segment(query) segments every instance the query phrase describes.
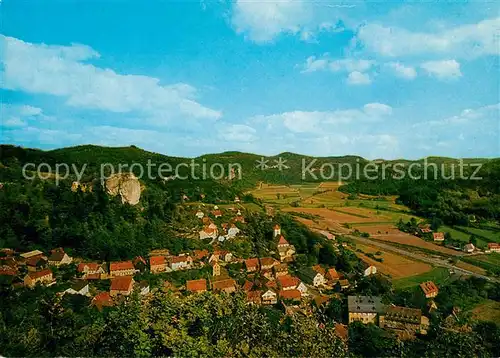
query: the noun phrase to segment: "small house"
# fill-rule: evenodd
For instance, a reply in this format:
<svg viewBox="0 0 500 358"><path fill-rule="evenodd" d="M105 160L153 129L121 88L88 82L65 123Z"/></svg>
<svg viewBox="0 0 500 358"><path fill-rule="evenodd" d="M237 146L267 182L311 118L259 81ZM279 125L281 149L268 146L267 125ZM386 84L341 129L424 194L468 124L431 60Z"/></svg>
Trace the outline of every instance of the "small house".
<svg viewBox="0 0 500 358"><path fill-rule="evenodd" d="M281 276L285 276L288 275L288 265L286 264L278 264L273 267L275 278L277 278Z"/></svg>
<svg viewBox="0 0 500 358"><path fill-rule="evenodd" d="M230 294L236 291L236 284L235 280L231 279L226 279L224 280L223 280L212 282L212 290L217 291L223 291L227 293L228 294Z"/></svg>
<svg viewBox="0 0 500 358"><path fill-rule="evenodd" d="M260 268L263 270L272 270L275 264L275 260L273 258L267 257L265 258L260 258Z"/></svg>
<svg viewBox="0 0 500 358"><path fill-rule="evenodd" d="M444 233L442 232L436 232L438 233L433 233L433 240L437 242L443 242L445 239Z"/></svg>
<svg viewBox="0 0 500 358"><path fill-rule="evenodd" d="M207 283L206 279L197 279L199 280L195 280L187 281L186 286L186 290L190 292L197 293L207 292Z"/></svg>
<svg viewBox="0 0 500 358"><path fill-rule="evenodd" d="M246 295L247 295L247 304L251 304L260 305L262 302L262 291L256 290L254 291L248 291Z"/></svg>
<svg viewBox="0 0 500 358"><path fill-rule="evenodd" d="M145 296L149 294L150 292L150 286L148 282L146 281L141 281L138 286L139 290L139 294L142 296Z"/></svg>
<svg viewBox="0 0 500 358"><path fill-rule="evenodd" d="M282 290L279 292L279 296L281 300L282 300L289 301L287 300L294 301L300 301L302 296L301 292L300 291L296 289L291 289L293 290Z"/></svg>
<svg viewBox="0 0 500 358"><path fill-rule="evenodd" d="M245 264L247 272L254 272L258 271L259 267L259 259L257 258L251 258L246 260L245 259Z"/></svg>
<svg viewBox="0 0 500 358"><path fill-rule="evenodd" d="M261 299L262 304L267 305L272 305L277 303L277 294L272 290L270 289L268 290L262 294Z"/></svg>
<svg viewBox="0 0 500 358"><path fill-rule="evenodd" d="M35 286L38 283L45 285L53 282L53 274L51 270L49 269L43 269L45 270L35 272L31 272L26 275L24 279L24 285L31 288Z"/></svg>
<svg viewBox="0 0 500 358"><path fill-rule="evenodd" d="M75 282L74 282L70 288L64 291L64 293L72 294L77 295L88 296L90 295L89 290L89 285L87 281L85 280L79 280Z"/></svg>
<svg viewBox="0 0 500 358"><path fill-rule="evenodd" d="M167 260L165 256L153 256L149 258L150 262L150 272L154 274L162 273L163 272L167 271Z"/></svg>
<svg viewBox="0 0 500 358"><path fill-rule="evenodd" d="M72 258L66 254L62 248L52 250L51 254L48 259L48 262L50 266L54 266L58 267L65 264L69 264L72 262Z"/></svg>
<svg viewBox="0 0 500 358"><path fill-rule="evenodd" d="M467 244L463 247L464 252L469 253L473 253L475 250L475 246L471 243Z"/></svg>
<svg viewBox="0 0 500 358"><path fill-rule="evenodd" d="M171 267L172 271L183 270L192 268L193 260L190 256L186 255L184 256L175 256L171 257L170 262Z"/></svg>
<svg viewBox="0 0 500 358"><path fill-rule="evenodd" d="M134 281L132 277L133 276L120 276L112 278L111 282L110 295L111 297L115 297L119 295L127 296L131 294L133 290Z"/></svg>
<svg viewBox="0 0 500 358"><path fill-rule="evenodd" d="M275 237L275 238L279 236L281 236L281 229L280 225L276 224L274 227L273 237Z"/></svg>
<svg viewBox="0 0 500 358"><path fill-rule="evenodd" d="M110 307L114 305L113 299L112 298L109 292L101 292L94 297L92 301L92 305L96 307L100 310L102 310L104 306L105 307Z"/></svg>
<svg viewBox="0 0 500 358"><path fill-rule="evenodd" d="M439 291L438 287L436 286L434 282L430 281L420 284L420 288L421 288L426 298L434 298L438 295Z"/></svg>
<svg viewBox="0 0 500 358"><path fill-rule="evenodd" d="M367 324L371 323L376 324L376 321L378 314L383 312L383 305L380 297L372 296L348 296L348 302L349 324L358 321Z"/></svg>
<svg viewBox="0 0 500 358"><path fill-rule="evenodd" d="M307 284L312 285L315 287L319 287L325 285L327 281L323 275L312 268L305 268L299 272L299 277Z"/></svg>
<svg viewBox="0 0 500 358"><path fill-rule="evenodd" d="M298 278L288 275L286 276L282 276L277 278L277 281L282 291L283 290L289 290L296 289L300 283L300 281Z"/></svg>
<svg viewBox="0 0 500 358"><path fill-rule="evenodd" d="M221 267L217 260L213 261L209 264L212 266L212 274L215 278L216 277L221 275Z"/></svg>
<svg viewBox="0 0 500 358"><path fill-rule="evenodd" d="M137 272L132 262L133 261L124 261L120 262L114 262L110 263L110 274L112 277L127 276L132 276Z"/></svg>

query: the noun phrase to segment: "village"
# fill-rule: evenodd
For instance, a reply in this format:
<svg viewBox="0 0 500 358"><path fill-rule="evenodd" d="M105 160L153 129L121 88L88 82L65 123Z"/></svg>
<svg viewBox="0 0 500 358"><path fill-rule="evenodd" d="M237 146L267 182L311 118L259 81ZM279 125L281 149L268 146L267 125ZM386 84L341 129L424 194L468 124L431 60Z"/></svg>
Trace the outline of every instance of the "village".
<svg viewBox="0 0 500 358"><path fill-rule="evenodd" d="M236 238L243 231L235 224L242 225L246 222L243 213L239 209L230 223L215 224L214 220L223 216L223 210L215 205L212 211L206 213L200 208L192 212L203 228L199 233L199 240L210 240L213 250L196 250L175 255L164 249L152 250L147 257L138 257L125 261L99 262L73 258L62 248L53 249L47 254L39 250L23 253L17 253L10 249L1 249L0 254L0 277L8 277L15 288L34 288L40 286L50 287L57 285L56 272L68 267L76 267L75 274L56 294L61 297L65 295L78 295L88 297L90 304L100 310L120 303L136 293L145 299L154 293L170 291L180 295L201 294L208 291L227 294L242 293L248 305L282 307L287 314L309 314L312 307L324 307L332 300L347 300L346 320L335 325L338 335L345 338L348 323L357 321L367 324L372 323L408 339L418 334L425 334L429 326L429 318L425 315L438 308L433 300L438 295L439 289L433 282L421 283L421 293L428 301L428 312L418 309L382 304L381 297L359 295L356 288L359 279L378 275L376 266L363 262L363 272L338 272L335 267L320 265L309 267L298 267L294 264L296 248L287 241L279 224L275 224L272 235L277 251L265 257L238 258L231 251L217 249L219 243ZM204 272L200 276L180 283L169 280L169 274L179 273ZM153 286L143 275L162 277ZM335 241L335 235L325 231L320 233L331 241ZM336 249L347 249L346 242L335 242Z"/></svg>

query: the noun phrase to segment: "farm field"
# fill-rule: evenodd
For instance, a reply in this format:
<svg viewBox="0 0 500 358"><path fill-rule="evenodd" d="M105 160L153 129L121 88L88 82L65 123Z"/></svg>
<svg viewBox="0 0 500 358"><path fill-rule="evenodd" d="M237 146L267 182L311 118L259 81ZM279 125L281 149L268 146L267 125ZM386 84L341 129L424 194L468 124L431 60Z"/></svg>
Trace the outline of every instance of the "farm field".
<svg viewBox="0 0 500 358"><path fill-rule="evenodd" d="M492 230L481 229L477 228L469 227L460 227L460 228L469 232L472 234L484 237L492 241L499 242L500 242L500 232L496 232Z"/></svg>
<svg viewBox="0 0 500 358"><path fill-rule="evenodd" d="M485 302L474 308L471 312L474 319L482 321L489 321L497 323L500 323L500 302L489 300Z"/></svg>
<svg viewBox="0 0 500 358"><path fill-rule="evenodd" d="M387 221L391 218L383 215L375 217L376 216L370 216L360 217L360 214L354 214L345 212L341 212L324 208L308 208L298 207L300 208L289 207L281 209L286 212L300 212L314 215L318 215L327 220L332 220L341 223L364 222L370 222Z"/></svg>
<svg viewBox="0 0 500 358"><path fill-rule="evenodd" d="M395 280L393 282L394 287L398 289L405 289L417 286L421 283L428 281L433 281L438 286L443 283L449 280L451 276L448 269L439 267L440 268L435 268L430 271L423 273L422 274Z"/></svg>
<svg viewBox="0 0 500 358"><path fill-rule="evenodd" d="M425 263L416 261L409 258L398 255L391 252L387 252L376 248L360 244L356 244L356 249L360 249L365 253L369 253L374 254L378 252L382 255L376 255L377 258L382 258L384 262L380 262L365 255L363 253L355 252L356 255L366 262L377 267L377 271L394 279L402 278L422 274L432 270L432 266Z"/></svg>
<svg viewBox="0 0 500 358"><path fill-rule="evenodd" d="M490 253L492 254L478 255L473 256L473 260L484 262L498 267L500 270L500 253Z"/></svg>
<svg viewBox="0 0 500 358"><path fill-rule="evenodd" d="M447 248L424 240L418 237L405 233L401 232L397 234L388 234L372 235L373 238L384 241L400 244L407 245L434 251L449 255L456 256L460 256L464 253Z"/></svg>
<svg viewBox="0 0 500 358"><path fill-rule="evenodd" d="M461 261L459 261L456 265L457 267L470 271L483 275L486 275L487 271L484 269L480 267L475 266L469 263Z"/></svg>

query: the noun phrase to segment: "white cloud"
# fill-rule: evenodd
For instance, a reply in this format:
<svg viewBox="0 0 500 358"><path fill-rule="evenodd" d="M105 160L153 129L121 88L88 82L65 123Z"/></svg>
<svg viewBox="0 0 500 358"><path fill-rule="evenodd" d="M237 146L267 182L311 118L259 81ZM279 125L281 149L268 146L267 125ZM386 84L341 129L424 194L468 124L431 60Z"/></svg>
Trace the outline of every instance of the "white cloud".
<svg viewBox="0 0 500 358"><path fill-rule="evenodd" d="M177 118L204 118L217 119L222 116L221 112L206 107L195 101L196 89L187 84L161 85L158 79L146 76L118 74L111 69L97 67L86 62L100 55L88 46L81 45L61 46L28 43L11 37L0 36L0 44L3 50L0 56L3 67L1 87L6 89L45 94L63 97L70 106L89 108L121 113L134 112L143 116L159 118L163 122Z"/></svg>
<svg viewBox="0 0 500 358"><path fill-rule="evenodd" d="M385 65L390 68L394 71L395 75L401 78L411 80L417 77L417 73L414 67L404 65L398 62L390 62Z"/></svg>
<svg viewBox="0 0 500 358"><path fill-rule="evenodd" d="M2 103L0 106L0 126L7 127L20 127L27 126L29 121L33 121L37 120L40 121L49 120L51 117L44 115L42 109L28 105L21 105Z"/></svg>
<svg viewBox="0 0 500 358"><path fill-rule="evenodd" d="M222 127L219 132L219 136L221 139L233 142L252 142L258 139L256 135L257 131L253 128L249 126L245 125L235 124L227 124Z"/></svg>
<svg viewBox="0 0 500 358"><path fill-rule="evenodd" d="M379 103L370 103L365 105L360 109L348 109L328 111L294 111L277 114L256 116L250 119L250 123L253 127L261 129L265 132L270 132L278 135L287 131L294 133L309 134L317 134L334 133L339 129L339 125L343 125L353 123L365 123L383 120L392 114L392 107Z"/></svg>
<svg viewBox="0 0 500 358"><path fill-rule="evenodd" d="M500 55L500 49L498 37L498 31L500 27L500 17L484 20L474 24L468 24L449 29L445 29L438 33L411 32L405 29L396 27L388 27L378 24L368 24L359 28L357 36L357 40L364 44L365 48L378 54L389 57L394 57L418 55L433 54L444 55L452 55L461 58L474 58L486 55Z"/></svg>
<svg viewBox="0 0 500 358"><path fill-rule="evenodd" d="M349 74L347 79L347 83L353 85L366 85L371 83L371 80L368 74L362 73L358 71L354 71Z"/></svg>
<svg viewBox="0 0 500 358"><path fill-rule="evenodd" d="M327 53L321 58L316 58L315 56L311 56L307 58L306 62L303 67L303 73L314 72L322 70L328 70L334 72L352 72L354 71L365 72L371 69L375 66L376 62L372 60L347 58L335 60L329 59Z"/></svg>
<svg viewBox="0 0 500 358"><path fill-rule="evenodd" d="M422 63L420 66L423 69L430 75L434 76L440 79L455 79L462 76L460 69L460 64L455 60L442 60L440 61L430 61Z"/></svg>
<svg viewBox="0 0 500 358"><path fill-rule="evenodd" d="M232 21L233 25L238 33L245 33L251 41L260 42L267 42L272 40L281 33L290 33L295 34L301 31L303 25L311 19L311 10L307 1L297 0L263 1L237 0L233 5Z"/></svg>

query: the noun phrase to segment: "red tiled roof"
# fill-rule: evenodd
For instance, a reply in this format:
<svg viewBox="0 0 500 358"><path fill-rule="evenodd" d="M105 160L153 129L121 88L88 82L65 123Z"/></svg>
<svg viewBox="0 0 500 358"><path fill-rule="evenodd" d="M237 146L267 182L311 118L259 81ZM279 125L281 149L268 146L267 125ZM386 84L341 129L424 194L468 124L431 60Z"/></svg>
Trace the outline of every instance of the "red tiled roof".
<svg viewBox="0 0 500 358"><path fill-rule="evenodd" d="M212 289L215 290L222 290L224 289L236 287L236 283L235 280L231 279L227 279L225 280L217 281L212 283Z"/></svg>
<svg viewBox="0 0 500 358"><path fill-rule="evenodd" d="M274 265L275 261L273 258L265 257L267 258L260 258L260 262L261 266L270 266Z"/></svg>
<svg viewBox="0 0 500 358"><path fill-rule="evenodd" d="M207 287L207 283L205 279L198 279L200 280L195 280L187 281L186 285L186 289L189 291L194 292L206 291Z"/></svg>
<svg viewBox="0 0 500 358"><path fill-rule="evenodd" d="M0 276L15 276L17 273L17 271L13 269L9 268L0 268Z"/></svg>
<svg viewBox="0 0 500 358"><path fill-rule="evenodd" d="M258 268L259 264L259 259L257 258L251 258L246 260L245 259L245 264L247 269L252 268Z"/></svg>
<svg viewBox="0 0 500 358"><path fill-rule="evenodd" d="M124 261L122 262L114 262L110 263L110 271L133 270L136 269L131 261Z"/></svg>
<svg viewBox="0 0 500 358"><path fill-rule="evenodd" d="M38 266L36 265L40 262L45 262L39 257L31 257L26 261L26 265L31 266Z"/></svg>
<svg viewBox="0 0 500 358"><path fill-rule="evenodd" d="M287 276L282 276L277 278L277 279L279 283L282 288L296 287L300 284L300 280L297 278L292 276L286 275Z"/></svg>
<svg viewBox="0 0 500 358"><path fill-rule="evenodd" d="M102 292L100 293L94 297L92 303L98 307L108 306L112 306L113 305L113 301L111 297L109 292Z"/></svg>
<svg viewBox="0 0 500 358"><path fill-rule="evenodd" d="M269 281L264 285L268 288L277 288L277 284L276 281Z"/></svg>
<svg viewBox="0 0 500 358"><path fill-rule="evenodd" d="M128 291L132 285L133 279L131 276L125 276L121 277L117 277L112 279L111 284L111 290L122 291Z"/></svg>
<svg viewBox="0 0 500 358"><path fill-rule="evenodd" d="M288 243L288 241L283 237L285 236L281 235L279 241L279 243L277 244L282 245L287 245Z"/></svg>
<svg viewBox="0 0 500 358"><path fill-rule="evenodd" d="M340 277L338 273L335 268L329 268L327 272L327 276L331 279L339 279Z"/></svg>
<svg viewBox="0 0 500 358"><path fill-rule="evenodd" d="M277 223L274 227L275 230L279 230L280 228L280 227Z"/></svg>
<svg viewBox="0 0 500 358"><path fill-rule="evenodd" d="M300 299L301 297L301 293L299 290L293 289L292 290L288 290L284 291L283 290L279 292L279 295L281 299Z"/></svg>
<svg viewBox="0 0 500 358"><path fill-rule="evenodd" d="M213 215L216 216L222 216L222 211L220 210L215 210L214 212L213 210Z"/></svg>
<svg viewBox="0 0 500 358"><path fill-rule="evenodd" d="M433 233L433 236L434 240L444 240L445 236L444 238L444 233L440 232L436 232L438 233Z"/></svg>
<svg viewBox="0 0 500 358"><path fill-rule="evenodd" d="M324 267L323 269L320 265L316 265L311 268L317 273L322 274L320 275L325 275L326 273L324 269Z"/></svg>
<svg viewBox="0 0 500 358"><path fill-rule="evenodd" d="M199 260L200 260L208 256L209 254L208 250L194 250L194 256Z"/></svg>
<svg viewBox="0 0 500 358"><path fill-rule="evenodd" d="M500 243L488 243L488 247L489 249L493 249L500 248Z"/></svg>
<svg viewBox="0 0 500 358"><path fill-rule="evenodd" d="M438 288L433 281L429 281L421 284L420 285L420 286L426 295L429 294L433 293L438 292Z"/></svg>
<svg viewBox="0 0 500 358"><path fill-rule="evenodd" d="M164 256L152 256L154 257L150 257L150 266L166 265L166 257Z"/></svg>
<svg viewBox="0 0 500 358"><path fill-rule="evenodd" d="M84 277L88 280L99 280L101 278L101 274L99 273L96 273L92 274L88 274Z"/></svg>
<svg viewBox="0 0 500 358"><path fill-rule="evenodd" d="M39 271L35 272L32 272L28 274L30 278L34 279L43 277L52 274L52 272L50 269L46 269L44 270Z"/></svg>
<svg viewBox="0 0 500 358"><path fill-rule="evenodd" d="M252 289L254 284L251 282L247 280L246 280L242 288L243 288L243 290L247 292L251 290Z"/></svg>
<svg viewBox="0 0 500 358"><path fill-rule="evenodd" d="M100 265L101 264L95 263L80 263L78 266L78 272L84 272L86 265L90 271L96 271L99 269Z"/></svg>
<svg viewBox="0 0 500 358"><path fill-rule="evenodd" d="M188 262L189 260L189 256L174 256L171 258L171 262L174 263Z"/></svg>
<svg viewBox="0 0 500 358"><path fill-rule="evenodd" d="M247 300L250 301L260 301L263 292L258 290L256 291L248 291L247 294Z"/></svg>

